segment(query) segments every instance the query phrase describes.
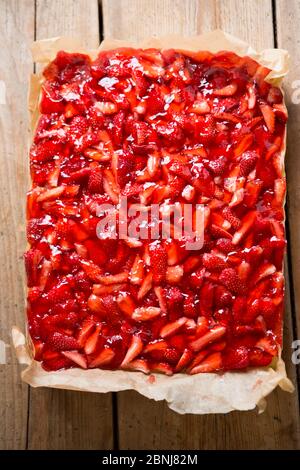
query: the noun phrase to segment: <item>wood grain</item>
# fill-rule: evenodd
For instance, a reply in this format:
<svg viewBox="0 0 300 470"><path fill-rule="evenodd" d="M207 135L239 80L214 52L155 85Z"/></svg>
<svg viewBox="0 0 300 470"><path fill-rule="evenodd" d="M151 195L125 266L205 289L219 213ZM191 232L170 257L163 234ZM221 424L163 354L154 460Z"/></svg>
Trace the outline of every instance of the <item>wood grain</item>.
<svg viewBox="0 0 300 470"><path fill-rule="evenodd" d="M112 417L112 407L111 394L93 394L58 390L44 389L32 390L30 394L30 407L28 431L28 448L33 449L108 449L112 447L113 440ZM84 46L94 48L99 44L98 4L96 0L37 0L36 8L36 38L39 39L56 36L72 36L80 38Z"/></svg>
<svg viewBox="0 0 300 470"><path fill-rule="evenodd" d="M0 223L0 283L1 287L0 306L0 339L6 343L6 363L0 365L0 449L23 449L26 445L26 435L28 404L28 387L20 381L20 370L13 350L10 346L10 332L13 324L24 325L24 299L22 254L24 250L25 242L23 223L24 218L25 196L28 183L26 162L27 134L27 79L32 71L32 61L27 47L34 37L34 3L30 0L21 1L13 0L0 0L0 39L1 43L0 54L0 79L1 83L0 110L0 198L1 202ZM1 363L4 362L5 358L1 355Z"/></svg>
<svg viewBox="0 0 300 470"><path fill-rule="evenodd" d="M255 47L261 46L266 38L272 42L273 33L271 0L215 0L123 0L102 0L104 33L105 37L112 37L118 39L139 40L144 37L171 34L193 35L209 31L216 28L220 28L229 33L235 34L242 39L249 41Z"/></svg>
<svg viewBox="0 0 300 470"><path fill-rule="evenodd" d="M118 395L119 443L121 449L187 449L300 449L299 414L297 393L289 395L277 390L268 399L267 411L259 416L256 411L240 413L236 412L226 415L193 416L189 415L181 416L169 410L165 404L150 401L133 392L123 392ZM171 33L188 34L201 33L216 28L221 28L227 32L238 36L250 42L256 48L274 47L271 0L255 0L247 1L233 0L211 1L182 1L156 0L149 2L142 0L103 0L104 24L104 36L125 39L138 40L148 35L159 35ZM290 348L292 336L291 313L289 294L286 298L285 355L290 376L295 383L295 368L290 359Z"/></svg>
<svg viewBox="0 0 300 470"><path fill-rule="evenodd" d="M300 17L300 2L293 0L286 1L281 0L276 2L277 38L278 42L278 46L288 50L291 56L290 65L290 71L285 81L285 89L287 93L287 103L289 112L288 131L288 151L286 161L286 166L288 185L288 191L287 208L289 227L289 240L291 273L293 278L293 295L295 311L295 320L297 333L297 337L300 338L300 240L299 236L300 230L300 143L300 48L300 33L299 29Z"/></svg>

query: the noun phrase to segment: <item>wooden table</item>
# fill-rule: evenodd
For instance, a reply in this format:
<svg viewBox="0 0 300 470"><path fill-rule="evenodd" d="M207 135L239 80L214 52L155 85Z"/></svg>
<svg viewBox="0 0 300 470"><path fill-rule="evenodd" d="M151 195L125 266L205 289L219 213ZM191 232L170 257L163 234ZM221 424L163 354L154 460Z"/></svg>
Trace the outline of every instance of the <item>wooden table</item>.
<svg viewBox="0 0 300 470"><path fill-rule="evenodd" d="M285 328L285 358L289 374L297 389L292 395L277 391L269 397L267 411L259 416L256 412L235 412L228 415L181 416L169 410L164 403L151 401L133 392L116 393L103 395L46 389L31 389L20 381L20 370L12 348L7 348L7 365L0 365L0 449L251 449L300 449L299 408L296 367L291 362L291 343L300 333L300 105L291 103L291 94L294 87L299 87L300 59L300 0L101 0L21 0L0 0L0 84L6 86L6 104L3 95L0 102L1 124L0 130L1 152L0 193L1 197L0 264L1 307L0 312L0 336L6 343L10 344L10 329L13 324L24 325L23 265L21 257L24 249L24 196L29 184L27 173L27 144L28 118L26 108L28 77L33 68L29 47L33 40L60 35L70 35L80 37L84 46L96 47L103 36L137 40L145 36L172 33L191 35L219 28L247 40L256 48L277 47L287 48L291 55L291 71L285 83L290 114L287 165L288 188L287 219L287 235L289 243L286 265L286 280L287 286Z"/></svg>

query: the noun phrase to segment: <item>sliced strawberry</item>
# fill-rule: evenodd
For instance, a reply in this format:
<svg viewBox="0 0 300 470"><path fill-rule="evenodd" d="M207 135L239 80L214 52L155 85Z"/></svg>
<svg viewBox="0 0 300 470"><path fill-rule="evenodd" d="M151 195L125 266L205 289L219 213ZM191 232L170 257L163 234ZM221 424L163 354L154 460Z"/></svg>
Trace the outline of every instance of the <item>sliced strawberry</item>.
<svg viewBox="0 0 300 470"><path fill-rule="evenodd" d="M58 332L55 332L49 336L47 342L50 347L55 350L60 351L74 350L79 348L79 346L78 342L74 337L63 334Z"/></svg>
<svg viewBox="0 0 300 470"><path fill-rule="evenodd" d="M164 360L168 363L172 365L176 365L178 362L181 356L179 352L174 349L170 348L167 348L164 353Z"/></svg>
<svg viewBox="0 0 300 470"><path fill-rule="evenodd" d="M225 370L229 370L240 369L248 367L249 363L250 363L249 356L249 352L248 348L244 346L240 346L240 347L229 349L223 354L223 366Z"/></svg>
<svg viewBox="0 0 300 470"><path fill-rule="evenodd" d="M73 362L69 359L68 358L61 355L56 355L58 356L51 359L46 360L44 359L42 363L43 368L47 371L56 371L61 369L70 368L73 364Z"/></svg>
<svg viewBox="0 0 300 470"><path fill-rule="evenodd" d="M191 274L189 280L191 287L197 289L201 288L205 278L205 274L206 272L205 268L200 268Z"/></svg>
<svg viewBox="0 0 300 470"><path fill-rule="evenodd" d="M190 343L190 346L193 351L199 351L212 342L217 340L223 336L226 332L226 328L223 326L217 326L213 328L208 332L199 338L194 341Z"/></svg>
<svg viewBox="0 0 300 470"><path fill-rule="evenodd" d="M160 331L160 336L163 338L165 338L175 334L176 333L186 324L187 320L187 318L186 317L182 317L177 320L173 322L169 323L166 324Z"/></svg>
<svg viewBox="0 0 300 470"><path fill-rule="evenodd" d="M63 149L62 144L60 141L56 140L49 140L32 146L30 156L32 160L43 163L49 160L51 160L56 156L60 155L62 153Z"/></svg>
<svg viewBox="0 0 300 470"><path fill-rule="evenodd" d="M238 275L234 269L232 268L225 268L220 275L219 279L220 281L228 290L234 294L239 294L243 292L244 292L245 288Z"/></svg>
<svg viewBox="0 0 300 470"><path fill-rule="evenodd" d="M187 367L191 361L193 357L193 353L190 350L186 349L185 349L182 354L176 366L175 371L178 372L179 372Z"/></svg>
<svg viewBox="0 0 300 470"><path fill-rule="evenodd" d="M102 185L103 177L102 172L100 168L95 168L91 170L88 181L88 188L89 192L94 193L100 193L102 190Z"/></svg>
<svg viewBox="0 0 300 470"><path fill-rule="evenodd" d="M146 321L151 320L161 314L161 309L157 307L140 307L136 309L135 309L133 313L132 314L132 319L136 320L137 321Z"/></svg>
<svg viewBox="0 0 300 470"><path fill-rule="evenodd" d="M249 355L249 361L251 366L258 367L264 367L270 364L272 360L272 355L258 348L254 348L250 350Z"/></svg>
<svg viewBox="0 0 300 470"><path fill-rule="evenodd" d="M122 362L121 367L125 366L131 362L142 352L143 348L143 343L141 339L137 336L132 336L132 339L128 349L124 358Z"/></svg>
<svg viewBox="0 0 300 470"><path fill-rule="evenodd" d="M32 287L38 284L38 270L39 264L42 258L42 252L39 250L33 248L29 250L24 254L25 267L27 276L28 287Z"/></svg>
<svg viewBox="0 0 300 470"><path fill-rule="evenodd" d="M183 312L185 317L192 318L196 318L197 314L196 304L195 302L195 298L193 294L187 293L189 294L185 294L184 298L183 307Z"/></svg>
<svg viewBox="0 0 300 470"><path fill-rule="evenodd" d="M90 335L86 342L84 347L84 351L87 355L91 354L96 350L97 344L99 340L99 337L102 327L101 325L97 325L94 332Z"/></svg>
<svg viewBox="0 0 300 470"><path fill-rule="evenodd" d="M260 105L260 107L261 111L269 132L273 133L275 129L275 115L273 110L272 107L266 104L262 105Z"/></svg>
<svg viewBox="0 0 300 470"><path fill-rule="evenodd" d="M87 317L83 322L77 338L78 343L80 347L84 347L85 344L88 338L91 334L93 331L95 327L95 322L92 317Z"/></svg>
<svg viewBox="0 0 300 470"><path fill-rule="evenodd" d="M153 276L153 280L154 284L161 284L165 280L167 268L168 257L167 252L163 245L155 242L149 246L149 251L151 268Z"/></svg>
<svg viewBox="0 0 300 470"><path fill-rule="evenodd" d="M192 375L194 374L203 373L213 372L218 370L222 368L222 357L221 353L217 352L212 354L206 358L198 365L191 369L189 373Z"/></svg>
<svg viewBox="0 0 300 470"><path fill-rule="evenodd" d="M220 256L212 253L204 253L203 256L203 264L207 269L212 271L217 270L221 270L225 268L227 263L226 262L223 257Z"/></svg>
<svg viewBox="0 0 300 470"><path fill-rule="evenodd" d="M239 175L242 176L248 176L248 175L255 167L259 157L258 156L256 152L252 151L248 151L243 154L239 164Z"/></svg>
<svg viewBox="0 0 300 470"><path fill-rule="evenodd" d="M62 353L65 357L69 359L73 362L81 367L81 368L86 369L87 367L87 361L84 355L80 353L77 351L62 351Z"/></svg>
<svg viewBox="0 0 300 470"><path fill-rule="evenodd" d="M255 221L257 216L257 212L255 211L249 211L246 216L242 219L240 228L236 231L233 237L232 242L234 245L238 245L241 241L243 237L247 234L253 225Z"/></svg>
<svg viewBox="0 0 300 470"><path fill-rule="evenodd" d="M217 240L216 245L217 248L224 253L227 254L236 250L236 248L233 244L231 240L227 238L221 238Z"/></svg>
<svg viewBox="0 0 300 470"><path fill-rule="evenodd" d="M223 174L225 172L228 162L227 158L224 156L220 156L218 159L214 160L210 160L208 164L209 169L213 172L213 174L218 176Z"/></svg>
<svg viewBox="0 0 300 470"><path fill-rule="evenodd" d="M216 307L221 308L229 307L231 306L233 302L233 298L230 292L222 286L216 286L216 288L214 292L214 299Z"/></svg>
<svg viewBox="0 0 300 470"><path fill-rule="evenodd" d="M135 162L134 157L130 152L126 151L118 151L117 158L116 170L117 174L117 181L120 186L120 187L124 187L131 179L131 176L133 171L135 167Z"/></svg>
<svg viewBox="0 0 300 470"><path fill-rule="evenodd" d="M122 312L131 317L136 307L135 303L131 296L129 294L125 293L121 293L118 298L117 301L119 307Z"/></svg>
<svg viewBox="0 0 300 470"><path fill-rule="evenodd" d="M151 369L154 372L156 372L164 374L169 376L173 375L173 368L168 364L164 362L160 362L158 363L153 363Z"/></svg>
<svg viewBox="0 0 300 470"><path fill-rule="evenodd" d="M115 356L115 352L110 348L108 347L104 347L99 354L90 361L88 365L89 368L92 368L105 366L111 363Z"/></svg>

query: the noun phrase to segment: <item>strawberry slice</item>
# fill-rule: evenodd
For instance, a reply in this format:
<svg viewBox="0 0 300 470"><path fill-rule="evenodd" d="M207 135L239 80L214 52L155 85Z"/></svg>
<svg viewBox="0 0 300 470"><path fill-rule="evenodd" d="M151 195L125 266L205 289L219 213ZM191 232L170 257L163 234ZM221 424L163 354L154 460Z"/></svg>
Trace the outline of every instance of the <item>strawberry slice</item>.
<svg viewBox="0 0 300 470"><path fill-rule="evenodd" d="M81 367L81 368L86 369L87 367L87 361L84 355L80 353L77 351L62 351L62 353L65 357L69 359L73 362Z"/></svg>
<svg viewBox="0 0 300 470"><path fill-rule="evenodd" d="M132 319L138 321L146 321L151 320L161 314L161 308L155 307L140 307L136 309L135 309L133 313L132 314Z"/></svg>
<svg viewBox="0 0 300 470"><path fill-rule="evenodd" d="M91 334L93 331L95 327L95 322L92 317L87 317L83 322L79 332L78 335L77 340L80 347L84 347L85 344L88 338Z"/></svg>
<svg viewBox="0 0 300 470"><path fill-rule="evenodd" d="M250 363L249 356L249 351L247 347L243 346L238 347L227 350L225 354L223 356L223 366L225 370L229 370L240 369L248 367L249 363Z"/></svg>
<svg viewBox="0 0 300 470"><path fill-rule="evenodd" d="M239 176L248 176L249 174L255 167L259 157L256 152L252 151L250 151L243 153L243 154L239 164Z"/></svg>
<svg viewBox="0 0 300 470"><path fill-rule="evenodd" d="M130 371L134 371L143 372L144 374L148 374L150 373L150 369L148 364L146 360L142 359L136 359L126 364L123 368Z"/></svg>
<svg viewBox="0 0 300 470"><path fill-rule="evenodd" d="M175 372L179 372L186 368L189 364L191 361L193 357L193 353L190 350L186 349L185 349L182 354L175 368Z"/></svg>
<svg viewBox="0 0 300 470"><path fill-rule="evenodd" d="M236 272L233 268L225 268L220 275L219 279L222 284L231 292L234 294L240 294L244 292L245 288L241 280Z"/></svg>
<svg viewBox="0 0 300 470"><path fill-rule="evenodd" d="M222 357L221 353L217 352L210 355L205 359L198 365L191 369L189 372L192 375L200 373L204 373L213 372L221 369L222 367Z"/></svg>
<svg viewBox="0 0 300 470"><path fill-rule="evenodd" d="M218 176L222 175L225 171L227 167L228 161L226 157L221 155L220 157L215 160L210 160L208 163L208 168L212 171L214 175Z"/></svg>
<svg viewBox="0 0 300 470"><path fill-rule="evenodd" d="M190 318L196 318L197 314L196 304L194 295L190 293L186 294L185 295L185 296L183 304L183 312L185 317Z"/></svg>
<svg viewBox="0 0 300 470"><path fill-rule="evenodd" d="M232 243L237 246L249 231L253 225L255 221L257 216L257 212L255 211L249 211L246 216L242 219L240 228L236 231L232 239Z"/></svg>
<svg viewBox="0 0 300 470"><path fill-rule="evenodd" d="M27 276L28 287L32 287L38 284L38 272L39 264L42 258L42 252L39 250L33 248L29 250L24 254L25 267Z"/></svg>
<svg viewBox="0 0 300 470"><path fill-rule="evenodd" d="M220 256L213 253L204 253L203 258L203 265L209 270L213 270L211 271L217 270L221 270L225 268L227 264L223 257Z"/></svg>
<svg viewBox="0 0 300 470"><path fill-rule="evenodd" d="M48 371L55 371L72 367L72 365L74 365L73 361L61 355L57 355L57 356L50 359L43 359L42 365L45 370Z"/></svg>
<svg viewBox="0 0 300 470"><path fill-rule="evenodd" d="M126 366L131 362L142 352L143 348L143 343L139 336L132 336L132 339L128 349L124 358L121 364L121 368L122 367Z"/></svg>
<svg viewBox="0 0 300 470"><path fill-rule="evenodd" d="M101 325L97 325L94 332L90 335L85 344L84 348L84 352L88 355L92 354L95 350L96 349L102 327Z"/></svg>
<svg viewBox="0 0 300 470"><path fill-rule="evenodd" d="M117 299L117 302L120 309L123 312L127 315L130 316L132 316L133 312L134 312L136 307L135 303L133 299L129 294L125 293L121 293Z"/></svg>
<svg viewBox="0 0 300 470"><path fill-rule="evenodd" d="M260 109L262 113L264 119L268 129L270 133L274 133L275 127L275 115L273 110L272 107L266 104L262 104L264 105L260 105Z"/></svg>
<svg viewBox="0 0 300 470"><path fill-rule="evenodd" d="M92 169L89 175L88 182L88 191L91 193L100 193L102 189L102 185L103 177L102 172L100 168L96 168Z"/></svg>
<svg viewBox="0 0 300 470"><path fill-rule="evenodd" d="M104 349L95 357L89 362L88 367L91 368L106 366L111 363L115 356L115 352L110 348L108 347L104 347Z"/></svg>
<svg viewBox="0 0 300 470"><path fill-rule="evenodd" d="M199 338L194 341L190 343L190 347L192 350L197 352L204 348L206 345L221 338L226 332L226 328L223 326L218 326L213 328L208 332Z"/></svg>
<svg viewBox="0 0 300 470"><path fill-rule="evenodd" d="M162 338L166 338L173 335L179 331L186 323L187 322L187 318L186 317L182 317L177 320L173 322L167 323L160 331L160 335Z"/></svg>
<svg viewBox="0 0 300 470"><path fill-rule="evenodd" d="M160 243L155 242L155 243L149 245L150 264L153 276L153 280L154 284L161 284L165 280L167 268L168 258L167 252L163 245Z"/></svg>
<svg viewBox="0 0 300 470"><path fill-rule="evenodd" d="M156 372L164 374L168 376L174 375L173 374L173 368L168 364L164 362L161 362L157 363L153 363L151 369L154 372Z"/></svg>
<svg viewBox="0 0 300 470"><path fill-rule="evenodd" d="M57 332L55 332L49 336L47 342L50 347L55 350L60 351L64 351L78 349L79 347L78 341L73 337Z"/></svg>

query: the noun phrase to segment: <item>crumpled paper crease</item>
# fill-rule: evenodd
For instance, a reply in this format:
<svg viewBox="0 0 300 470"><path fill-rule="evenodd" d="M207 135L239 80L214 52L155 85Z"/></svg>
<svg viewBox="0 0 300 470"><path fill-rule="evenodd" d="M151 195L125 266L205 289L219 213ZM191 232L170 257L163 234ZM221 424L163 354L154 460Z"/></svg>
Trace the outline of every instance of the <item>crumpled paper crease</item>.
<svg viewBox="0 0 300 470"><path fill-rule="evenodd" d="M103 393L126 390L134 390L147 397L156 400L166 400L171 409L181 414L227 413L234 410L249 410L257 407L261 412L265 407L265 397L278 386L287 391L292 392L294 387L287 377L283 360L280 357L272 367L256 368L241 372L210 373L194 375L176 374L170 377L158 374L145 375L141 372L111 371L96 369L85 370L77 368L52 372L46 372L37 361L33 359L30 338L26 338L19 328L14 327L12 333L13 342L19 362L27 366L22 373L22 380L34 387L47 387ZM159 38L148 38L138 44L118 40L106 39L101 43L99 49L104 50L120 47L154 47L164 49L170 48L189 51L206 50L213 52L228 50L243 56L248 55L271 70L266 79L278 87L288 70L288 52L280 49L266 49L258 53L246 43L220 30L216 30L200 36L186 37L171 35ZM97 51L93 50L87 51L82 49L78 40L60 37L34 42L32 49L34 61L46 64L53 59L59 50L88 53L92 57L96 56ZM35 126L38 118L38 102L42 79L40 75L32 75L29 97L32 130ZM282 152L283 157L285 152L285 147Z"/></svg>

